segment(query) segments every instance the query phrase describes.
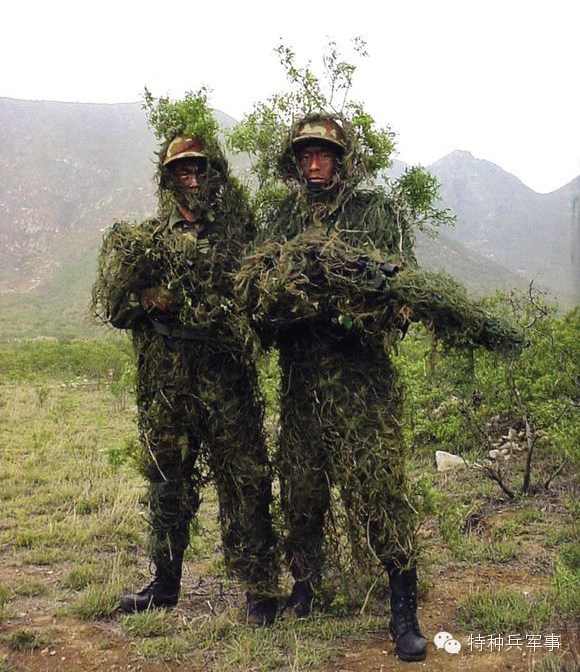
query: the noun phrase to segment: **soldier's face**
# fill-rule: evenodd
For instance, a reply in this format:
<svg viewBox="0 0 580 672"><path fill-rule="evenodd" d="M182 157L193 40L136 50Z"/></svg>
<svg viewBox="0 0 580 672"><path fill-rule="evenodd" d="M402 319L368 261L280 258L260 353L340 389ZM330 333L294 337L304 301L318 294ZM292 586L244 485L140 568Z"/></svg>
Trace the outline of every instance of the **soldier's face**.
<svg viewBox="0 0 580 672"><path fill-rule="evenodd" d="M329 183L336 171L336 153L327 145L312 143L314 144L305 144L298 149L296 155L299 167L302 175L310 186L323 186Z"/></svg>
<svg viewBox="0 0 580 672"><path fill-rule="evenodd" d="M186 188L193 192L197 192L202 184L205 175L206 167L206 163L204 159L200 158L186 158L175 162L172 167L172 171L179 183Z"/></svg>

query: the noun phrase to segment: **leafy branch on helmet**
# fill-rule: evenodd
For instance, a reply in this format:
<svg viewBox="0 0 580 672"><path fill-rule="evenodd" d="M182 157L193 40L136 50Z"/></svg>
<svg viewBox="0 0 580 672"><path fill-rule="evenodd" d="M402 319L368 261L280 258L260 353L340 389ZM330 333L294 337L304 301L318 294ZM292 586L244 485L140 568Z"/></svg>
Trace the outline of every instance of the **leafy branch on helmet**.
<svg viewBox="0 0 580 672"><path fill-rule="evenodd" d="M361 160L369 177L390 165L390 156L394 148L394 135L390 129L376 129L373 117L364 111L363 104L347 100L349 95L356 66L340 59L340 55L336 44L331 41L323 58L325 70L321 78L316 75L309 64L300 68L295 63L296 54L288 47L281 45L275 50L290 86L286 92L274 94L264 102L256 103L252 111L228 134L228 141L233 150L248 152L254 160L253 170L262 185L269 185L284 180L276 166L276 158L283 152L290 129L297 120L309 114L325 110L351 125L361 144ZM366 56L364 41L358 38L354 42L354 49L359 56ZM340 105L334 100L338 92L344 93Z"/></svg>
<svg viewBox="0 0 580 672"><path fill-rule="evenodd" d="M373 185L378 176L391 165L391 158L395 148L395 134L389 127L378 128L373 117L361 102L348 100L357 66L342 59L336 43L330 42L323 57L324 72L319 78L308 63L305 67L297 67L295 51L281 44L275 51L289 83L288 91L274 94L265 101L256 103L250 113L233 129L227 133L227 141L234 152L248 152L253 160L252 172L256 175L260 187L255 200L259 215L263 204L281 197L301 179L291 151L292 137L298 123L323 115L336 120L345 131L345 146L341 162L352 190L359 185ZM438 208L438 182L424 167L414 166L397 179L385 181L391 200L414 228L430 232L432 228L450 224L455 220L448 210ZM365 42L360 38L354 38L354 50L359 57L367 57ZM336 102L337 94L341 94L341 100Z"/></svg>
<svg viewBox="0 0 580 672"><path fill-rule="evenodd" d="M196 92L188 91L181 100L172 100L166 96L155 97L146 87L144 90L142 107L146 113L148 122L158 140L164 143L179 135L183 135L203 140L205 144L216 145L218 126L216 119L208 105L208 96L210 92L207 87L203 86Z"/></svg>

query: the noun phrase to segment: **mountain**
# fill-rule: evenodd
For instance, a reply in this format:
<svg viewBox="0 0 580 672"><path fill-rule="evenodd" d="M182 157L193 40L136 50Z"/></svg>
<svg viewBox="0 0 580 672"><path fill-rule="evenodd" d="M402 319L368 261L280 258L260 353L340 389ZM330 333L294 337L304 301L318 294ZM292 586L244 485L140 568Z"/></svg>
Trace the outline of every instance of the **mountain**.
<svg viewBox="0 0 580 672"><path fill-rule="evenodd" d="M96 246L102 230L118 219L141 218L155 209L154 160L157 145L139 103L107 105L28 101L0 98L0 123L3 130L0 140L0 291L31 291L50 281L54 272L69 260ZM217 111L218 121L223 128L236 124L234 119ZM243 159L238 166L247 165Z"/></svg>
<svg viewBox="0 0 580 672"><path fill-rule="evenodd" d="M156 143L139 103L109 105L29 101L0 98L0 261L0 338L49 334L65 336L94 333L94 328L83 322L96 266L96 254L103 231L117 219L141 219L155 210L154 164ZM549 195L536 194L515 178L487 161L480 161L465 152L455 152L429 167L442 183L443 203L457 213L457 225L435 240L418 238L418 257L426 268L444 268L478 294L499 288L525 287L531 278L537 278L567 305L577 297L577 278L572 271L573 251L571 203L578 203L578 180ZM246 174L250 164L246 156L230 157L234 173ZM232 117L215 111L222 129L236 123ZM392 170L399 173L405 166L399 161Z"/></svg>
<svg viewBox="0 0 580 672"><path fill-rule="evenodd" d="M440 180L442 202L457 215L457 225L447 232L446 236L518 275L525 281L533 280L558 294L580 296L580 267L578 258L580 223L580 176L561 188L548 194L538 194L526 186L517 178L490 162L474 158L469 152L455 151L431 165L428 170Z"/></svg>

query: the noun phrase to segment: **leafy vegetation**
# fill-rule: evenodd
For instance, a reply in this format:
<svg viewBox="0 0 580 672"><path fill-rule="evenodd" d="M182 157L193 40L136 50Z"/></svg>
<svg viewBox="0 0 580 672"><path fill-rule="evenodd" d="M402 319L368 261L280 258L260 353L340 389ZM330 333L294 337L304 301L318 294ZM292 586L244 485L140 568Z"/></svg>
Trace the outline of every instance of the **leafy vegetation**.
<svg viewBox="0 0 580 672"><path fill-rule="evenodd" d="M541 632L549 622L553 610L545 596L537 595L526 595L508 589L498 590L491 589L475 592L463 600L458 611L458 624L467 631L516 633L521 632Z"/></svg>
<svg viewBox="0 0 580 672"><path fill-rule="evenodd" d="M580 428L578 414L578 363L580 359L580 346L577 336L580 325L580 312L576 309L561 317L535 299L512 296L505 306L514 312L525 334L526 346L519 357L506 359L485 351L467 353L433 350L427 340L419 334L402 345L401 355L405 363L407 387L407 437L414 450L422 450L424 446L435 445L437 449L464 455L473 468L497 484L510 499L549 488L553 478L564 471L573 472L579 462Z"/></svg>
<svg viewBox="0 0 580 672"><path fill-rule="evenodd" d="M57 378L63 378L70 382L75 379L97 381L108 381L121 394L123 386L123 377L129 375L127 372L133 360L130 342L127 338L117 337L106 340L66 340L48 339L24 340L13 343L0 343L0 380L13 383L20 382L33 382L39 385L42 381Z"/></svg>

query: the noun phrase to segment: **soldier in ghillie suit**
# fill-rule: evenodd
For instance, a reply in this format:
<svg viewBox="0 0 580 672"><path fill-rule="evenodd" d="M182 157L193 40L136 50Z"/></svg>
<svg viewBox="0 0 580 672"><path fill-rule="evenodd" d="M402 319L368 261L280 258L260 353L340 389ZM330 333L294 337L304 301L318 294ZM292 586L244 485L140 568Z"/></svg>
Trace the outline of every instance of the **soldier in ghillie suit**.
<svg viewBox="0 0 580 672"><path fill-rule="evenodd" d="M339 488L350 527L356 526L388 574L390 586L390 629L399 658L412 661L425 659L427 643L417 621L416 523L405 485L401 414L403 395L389 352L411 321L424 320L437 336L454 344L481 344L491 347L512 346L517 340L513 331L469 301L460 286L442 274L422 273L416 266L410 225L383 188L362 189L363 173L355 134L334 116L313 114L295 124L279 162L280 174L290 189L288 196L266 208L264 217L265 243L247 258L238 276L237 290L266 341L278 345L282 372L281 421L278 462L282 501L287 528L285 550L294 585L287 604L299 617L309 614L323 571L323 530L334 484Z"/></svg>
<svg viewBox="0 0 580 672"><path fill-rule="evenodd" d="M257 624L271 623L276 615L277 560L275 552L276 540L270 516L271 476L262 430L263 413L252 356L252 341L248 325L233 307L232 278L254 229L245 193L229 172L228 166L216 139L176 136L159 153L159 215L142 223L116 223L104 237L93 301L98 317L117 328L130 329L137 360L137 406L141 445L140 468L148 483L147 498L150 528L150 557L155 567L154 581L138 593L121 597L120 606L125 612L175 605L179 596L184 554L189 542L190 523L198 510L206 465L217 489L224 554L228 570L241 580L247 592L247 621Z"/></svg>

